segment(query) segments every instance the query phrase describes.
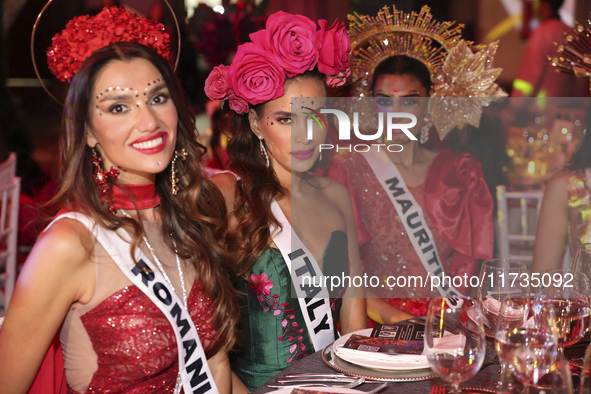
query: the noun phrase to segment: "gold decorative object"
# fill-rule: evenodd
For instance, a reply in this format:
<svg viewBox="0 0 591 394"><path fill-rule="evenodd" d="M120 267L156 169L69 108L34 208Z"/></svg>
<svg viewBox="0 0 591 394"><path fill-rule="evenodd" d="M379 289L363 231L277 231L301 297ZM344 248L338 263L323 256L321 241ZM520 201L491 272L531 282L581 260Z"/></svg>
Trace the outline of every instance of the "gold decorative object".
<svg viewBox="0 0 591 394"><path fill-rule="evenodd" d="M498 42L493 42L474 54L468 44L462 40L450 52L441 68L432 78L434 85L434 92L429 102L429 111L441 140L457 126L459 130L468 125L479 127L483 107L487 107L498 98L507 97L507 93L502 90L495 82L502 70L501 68L492 68L492 62L498 46Z"/></svg>
<svg viewBox="0 0 591 394"><path fill-rule="evenodd" d="M404 13L392 5L392 10L386 5L376 16L349 14L349 37L351 41L351 65L356 94L361 97L371 97L371 81L375 68L381 61L396 55L405 55L421 61L433 76L442 67L445 59L450 51L461 39L461 31L464 26L453 22L437 22L430 12L430 7L424 5L419 12Z"/></svg>
<svg viewBox="0 0 591 394"><path fill-rule="evenodd" d="M553 58L547 57L557 69L555 71L571 74L579 77L583 77L591 79L591 20L588 20L589 24L585 27L577 22L574 35L567 35L563 44L558 46L558 50L559 56Z"/></svg>

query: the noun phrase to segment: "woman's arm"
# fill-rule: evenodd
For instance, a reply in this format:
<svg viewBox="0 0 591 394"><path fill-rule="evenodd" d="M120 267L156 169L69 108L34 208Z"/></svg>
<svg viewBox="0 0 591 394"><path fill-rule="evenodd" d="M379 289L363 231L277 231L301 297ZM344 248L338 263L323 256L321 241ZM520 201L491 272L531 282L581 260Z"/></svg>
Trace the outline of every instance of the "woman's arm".
<svg viewBox="0 0 591 394"><path fill-rule="evenodd" d="M356 228L353 212L352 200L347 189L339 183L332 182L331 186L335 190L336 200L342 212L345 219L348 244L349 266L349 275L352 279L356 276L363 277L363 269L360 257ZM340 316L340 323L341 333L344 334L362 329L367 328L365 288L364 287L350 287L344 292Z"/></svg>
<svg viewBox="0 0 591 394"><path fill-rule="evenodd" d="M3 325L0 331L0 391L7 393L26 393L36 375L37 371L52 340L62 324L69 309L78 301L82 303L87 302L94 291L94 269L92 264L88 264L92 237L83 226L72 220L63 219L56 223L48 230L40 236L19 275Z"/></svg>
<svg viewBox="0 0 591 394"><path fill-rule="evenodd" d="M532 267L532 272L541 272L548 269L560 268L562 265L564 250L567 240L568 214L568 188L566 182L562 176L556 176L548 184L545 190L537 226Z"/></svg>
<svg viewBox="0 0 591 394"><path fill-rule="evenodd" d="M235 373L232 370L232 394L248 394L251 392L250 391Z"/></svg>
<svg viewBox="0 0 591 394"><path fill-rule="evenodd" d="M227 351L222 349L223 350L218 351L214 356L208 359L208 363L213 376L214 381L218 389L220 394L229 394L234 391L232 389L233 385L232 384L233 378Z"/></svg>
<svg viewBox="0 0 591 394"><path fill-rule="evenodd" d="M372 320L382 324L393 324L397 322L409 319L414 316L399 309L393 306L381 298L378 298L371 290L367 290L367 314Z"/></svg>

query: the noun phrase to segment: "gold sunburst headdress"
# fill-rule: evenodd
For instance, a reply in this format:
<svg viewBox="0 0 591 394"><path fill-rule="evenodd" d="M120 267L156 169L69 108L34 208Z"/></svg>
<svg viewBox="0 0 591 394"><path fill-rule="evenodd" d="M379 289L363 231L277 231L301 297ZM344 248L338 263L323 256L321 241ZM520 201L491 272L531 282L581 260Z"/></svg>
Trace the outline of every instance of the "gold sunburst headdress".
<svg viewBox="0 0 591 394"><path fill-rule="evenodd" d="M558 46L558 50L559 56L552 58L548 58L552 61L552 65L556 67L557 71L566 73L581 77L589 78L591 83L591 19L586 27L577 23L574 34L567 35L564 43Z"/></svg>
<svg viewBox="0 0 591 394"><path fill-rule="evenodd" d="M435 20L430 12L430 7L424 5L419 12L404 13L393 6L391 11L387 5L375 16L352 14L347 15L350 22L349 35L351 42L351 65L355 94L361 96L371 96L371 84L374 71L378 64L390 57L398 55L403 55L416 59L425 65L433 76L440 70L448 54L461 39L461 31L464 26L453 22L439 22Z"/></svg>
<svg viewBox="0 0 591 394"><path fill-rule="evenodd" d="M496 99L508 95L494 82L502 70L498 68L492 68L492 63L498 44L497 42L486 45L473 46L471 41L462 40L461 33L464 26L453 21L438 22L433 18L429 7L424 5L419 12L404 13L393 6L391 11L387 5L374 17L356 14L348 16L350 22L351 62L354 95L360 97L371 97L373 77L376 67L383 61L393 56L402 55L416 59L426 66L430 73L434 91L432 96L441 98L434 102L430 102L430 112L441 140L456 127L460 129L468 124L478 127L482 112L482 107L487 106Z"/></svg>

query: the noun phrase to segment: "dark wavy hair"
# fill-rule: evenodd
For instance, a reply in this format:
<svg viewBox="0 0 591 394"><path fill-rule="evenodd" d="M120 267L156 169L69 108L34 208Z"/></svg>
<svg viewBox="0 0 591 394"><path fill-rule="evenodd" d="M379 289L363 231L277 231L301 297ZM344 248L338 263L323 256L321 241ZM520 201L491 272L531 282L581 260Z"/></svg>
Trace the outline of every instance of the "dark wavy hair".
<svg viewBox="0 0 591 394"><path fill-rule="evenodd" d="M411 75L415 77L428 92L432 89L431 76L429 70L422 62L413 58L403 55L397 55L388 58L379 63L375 69L372 81L372 92L375 87L375 83L379 76L387 74L396 75Z"/></svg>
<svg viewBox="0 0 591 394"><path fill-rule="evenodd" d="M230 169L240 177L238 188L239 197L236 201L233 214L237 220L237 224L231 235L232 249L237 263L236 272L248 280L254 264L264 251L268 248L272 241L270 226L280 224L271 212L271 201L284 197L286 193L276 176L272 164L267 168L265 158L260 149L260 141L251 128L248 113L240 115L225 106L219 125L222 130L232 137L227 148L230 161ZM325 76L315 69L291 78L286 81L286 85L291 82L306 79L315 79L326 87ZM259 119L263 116L265 102L251 107L256 113Z"/></svg>
<svg viewBox="0 0 591 394"><path fill-rule="evenodd" d="M72 80L65 103L63 118L65 133L61 141L62 155L61 187L55 198L48 203L52 206L64 206L81 211L90 216L104 228L115 230L124 226L133 230L132 253L141 241L144 232L141 222L128 218L111 215L105 203L101 201L98 188L93 179L92 149L87 144L86 125L90 123L89 103L98 73L112 61L130 61L134 59L145 59L155 66L162 75L178 113L177 146L186 150L190 159L176 162L180 190L176 196L172 195L169 182L170 164L166 170L156 175L156 189L161 198L160 211L163 235L167 245L178 253L179 257L192 262L205 292L216 307L213 318L217 333L217 341L211 355L221 349L230 349L235 341L235 327L240 315L232 284L233 269L229 263L230 258L223 240L227 225L227 213L223 196L209 180L205 179L199 162L206 149L196 141L194 117L186 102L182 88L166 60L147 47L136 43L118 42L96 51L82 65ZM110 187L120 187L125 191L124 185L118 185L109 179Z"/></svg>

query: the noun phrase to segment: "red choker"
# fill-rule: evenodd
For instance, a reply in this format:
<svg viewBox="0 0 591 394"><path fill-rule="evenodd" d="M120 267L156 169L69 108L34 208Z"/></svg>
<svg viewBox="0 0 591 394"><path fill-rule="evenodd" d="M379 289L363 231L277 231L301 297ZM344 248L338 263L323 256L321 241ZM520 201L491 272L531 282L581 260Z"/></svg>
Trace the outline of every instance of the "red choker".
<svg viewBox="0 0 591 394"><path fill-rule="evenodd" d="M156 191L155 183L150 183L148 184L136 185L120 184L111 186L112 199L114 202L112 208L126 210L135 210L137 204L137 209L141 210L146 209L153 208L159 205L161 201L159 196Z"/></svg>

